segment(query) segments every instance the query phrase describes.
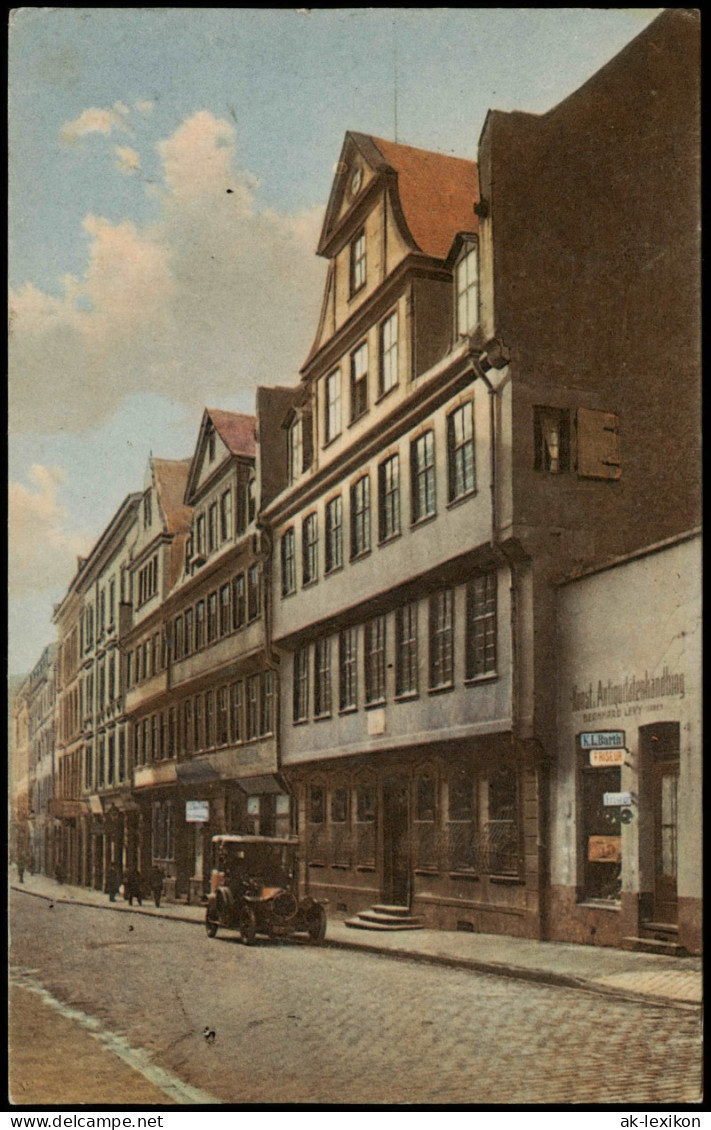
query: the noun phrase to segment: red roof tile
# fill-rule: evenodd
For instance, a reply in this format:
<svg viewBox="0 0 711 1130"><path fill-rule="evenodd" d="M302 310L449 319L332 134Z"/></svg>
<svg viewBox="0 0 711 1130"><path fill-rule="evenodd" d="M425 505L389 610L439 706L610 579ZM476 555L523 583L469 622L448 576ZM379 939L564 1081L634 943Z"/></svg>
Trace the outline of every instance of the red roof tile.
<svg viewBox="0 0 711 1130"><path fill-rule="evenodd" d="M474 232L478 230L478 219L473 211L473 205L479 198L478 170L475 162L372 137L371 139L388 165L397 173L399 197L406 222L415 241L423 252L439 259L446 258L454 238L459 231Z"/></svg>
<svg viewBox="0 0 711 1130"><path fill-rule="evenodd" d="M217 432L232 454L252 457L256 456L256 432L257 422L255 416L230 412L208 408L206 410Z"/></svg>
<svg viewBox="0 0 711 1130"><path fill-rule="evenodd" d="M183 501L191 460L169 460L154 458L153 463L154 474L159 501L166 521L167 531L173 533L181 532L189 526L192 510Z"/></svg>

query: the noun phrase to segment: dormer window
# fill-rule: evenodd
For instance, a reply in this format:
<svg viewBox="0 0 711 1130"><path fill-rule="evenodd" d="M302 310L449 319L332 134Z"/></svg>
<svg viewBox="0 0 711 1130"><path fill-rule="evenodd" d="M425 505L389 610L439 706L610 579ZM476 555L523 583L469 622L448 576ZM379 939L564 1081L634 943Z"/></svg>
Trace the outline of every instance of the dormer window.
<svg viewBox="0 0 711 1130"><path fill-rule="evenodd" d="M287 450L289 483L293 483L303 473L303 422L301 416L295 418L288 429L287 438Z"/></svg>
<svg viewBox="0 0 711 1130"><path fill-rule="evenodd" d="M256 514L257 495L256 484L256 476L253 470L247 484L247 512L248 522L251 523L255 520Z"/></svg>
<svg viewBox="0 0 711 1130"><path fill-rule="evenodd" d="M460 337L471 333L477 328L479 319L478 272L478 248L474 243L466 244L456 265L455 270L457 310L457 333Z"/></svg>
<svg viewBox="0 0 711 1130"><path fill-rule="evenodd" d="M365 232L361 231L351 243L350 254L350 292L352 296L365 285L366 279L366 243Z"/></svg>
<svg viewBox="0 0 711 1130"><path fill-rule="evenodd" d="M152 520L152 502L151 493L150 489L144 494L143 503L143 520L144 530L150 527Z"/></svg>

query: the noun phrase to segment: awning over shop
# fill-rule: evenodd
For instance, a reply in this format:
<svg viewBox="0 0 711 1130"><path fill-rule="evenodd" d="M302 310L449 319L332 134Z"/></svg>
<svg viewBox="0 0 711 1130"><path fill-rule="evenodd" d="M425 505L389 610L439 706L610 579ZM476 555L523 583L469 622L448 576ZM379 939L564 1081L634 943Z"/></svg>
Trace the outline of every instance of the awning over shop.
<svg viewBox="0 0 711 1130"><path fill-rule="evenodd" d="M235 782L247 795L272 794L282 794L286 791L275 775L270 774L240 779Z"/></svg>
<svg viewBox="0 0 711 1130"><path fill-rule="evenodd" d="M177 774L177 780L179 784L206 784L219 780L221 776L219 772L209 761L197 759L180 763L176 766Z"/></svg>

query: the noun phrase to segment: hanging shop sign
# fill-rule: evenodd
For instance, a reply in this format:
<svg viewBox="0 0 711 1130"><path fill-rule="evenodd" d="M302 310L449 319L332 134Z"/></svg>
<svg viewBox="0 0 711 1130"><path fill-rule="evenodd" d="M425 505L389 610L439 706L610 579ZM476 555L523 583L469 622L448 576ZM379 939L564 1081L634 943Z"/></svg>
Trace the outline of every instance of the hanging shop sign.
<svg viewBox="0 0 711 1130"><path fill-rule="evenodd" d="M589 749L590 761L591 767L614 767L624 765L625 756L627 751L623 748L612 748L608 749Z"/></svg>
<svg viewBox="0 0 711 1130"><path fill-rule="evenodd" d="M588 837L588 862L621 863L621 837L617 836L613 836L598 835Z"/></svg>
<svg viewBox="0 0 711 1130"><path fill-rule="evenodd" d="M623 748L625 745L625 731L595 731L593 732L584 732L580 734L580 744L582 749L604 749Z"/></svg>
<svg viewBox="0 0 711 1130"><path fill-rule="evenodd" d="M209 801L205 800L186 800L186 804L185 819L186 823L201 823L209 821Z"/></svg>

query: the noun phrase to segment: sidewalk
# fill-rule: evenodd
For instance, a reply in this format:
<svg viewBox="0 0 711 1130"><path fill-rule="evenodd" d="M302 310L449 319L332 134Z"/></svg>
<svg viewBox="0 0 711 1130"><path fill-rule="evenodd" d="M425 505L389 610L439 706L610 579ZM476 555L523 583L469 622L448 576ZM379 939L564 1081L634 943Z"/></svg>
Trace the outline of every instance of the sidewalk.
<svg viewBox="0 0 711 1130"><path fill-rule="evenodd" d="M338 918L329 918L326 941L329 946L356 950L438 964L620 997L679 1006L700 1005L702 998L702 957L683 958L632 952L609 948L530 940L496 935L451 932L428 929L382 933L350 929ZM157 909L149 901L131 907L118 895L116 903L110 903L107 895L93 890L62 885L42 875L26 876L24 884L12 881L12 889L46 899L102 908L112 912L148 915L203 925L205 906L168 903Z"/></svg>

